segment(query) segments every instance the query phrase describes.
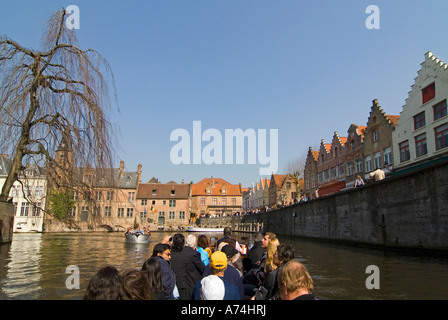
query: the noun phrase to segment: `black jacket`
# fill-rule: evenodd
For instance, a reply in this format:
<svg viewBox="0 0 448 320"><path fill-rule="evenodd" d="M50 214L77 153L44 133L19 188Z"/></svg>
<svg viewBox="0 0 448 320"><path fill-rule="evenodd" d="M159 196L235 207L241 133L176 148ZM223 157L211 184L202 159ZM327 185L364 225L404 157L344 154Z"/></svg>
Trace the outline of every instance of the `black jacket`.
<svg viewBox="0 0 448 320"><path fill-rule="evenodd" d="M179 293L179 300L190 300L192 295L193 289L195 285L198 281L202 279L202 275L204 271L205 266L201 260L200 254L194 249L190 247L184 247L181 252L177 252L171 251L171 268L174 272L176 276L176 283Z"/></svg>

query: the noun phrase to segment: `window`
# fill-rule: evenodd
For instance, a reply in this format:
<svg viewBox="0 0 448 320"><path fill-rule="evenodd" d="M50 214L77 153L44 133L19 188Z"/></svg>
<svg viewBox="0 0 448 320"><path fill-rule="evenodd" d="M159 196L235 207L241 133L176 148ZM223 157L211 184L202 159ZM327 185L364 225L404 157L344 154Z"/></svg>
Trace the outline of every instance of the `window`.
<svg viewBox="0 0 448 320"><path fill-rule="evenodd" d="M227 199L226 198L222 198L222 205L225 206L227 205Z"/></svg>
<svg viewBox="0 0 448 320"><path fill-rule="evenodd" d="M436 128L435 131L436 146L436 150L439 150L448 146L448 123L445 124Z"/></svg>
<svg viewBox="0 0 448 320"><path fill-rule="evenodd" d="M365 159L365 168L366 172L368 172L372 171L372 165L371 156L367 156Z"/></svg>
<svg viewBox="0 0 448 320"><path fill-rule="evenodd" d="M179 219L184 220L185 218L185 211L179 211Z"/></svg>
<svg viewBox="0 0 448 320"><path fill-rule="evenodd" d="M29 203L25 202L22 202L21 207L20 217L21 216L28 216L29 208Z"/></svg>
<svg viewBox="0 0 448 320"><path fill-rule="evenodd" d="M373 142L378 142L379 140L379 134L378 129L376 129L372 132L372 136Z"/></svg>
<svg viewBox="0 0 448 320"><path fill-rule="evenodd" d="M96 191L95 196L96 201L101 201L102 199L102 192L100 191Z"/></svg>
<svg viewBox="0 0 448 320"><path fill-rule="evenodd" d="M349 176L353 175L353 162L349 162L348 164L347 162L347 176Z"/></svg>
<svg viewBox="0 0 448 320"><path fill-rule="evenodd" d="M212 198L212 205L217 205L217 198Z"/></svg>
<svg viewBox="0 0 448 320"><path fill-rule="evenodd" d="M41 203L35 203L33 206L32 213L31 213L33 217L38 217L40 216L41 208Z"/></svg>
<svg viewBox="0 0 448 320"><path fill-rule="evenodd" d="M355 148L355 140L351 140L351 150L353 151Z"/></svg>
<svg viewBox="0 0 448 320"><path fill-rule="evenodd" d="M127 208L127 215L128 219L129 217L133 217L133 208Z"/></svg>
<svg viewBox="0 0 448 320"><path fill-rule="evenodd" d="M111 207L109 206L105 206L104 215L106 217L110 217L111 215Z"/></svg>
<svg viewBox="0 0 448 320"><path fill-rule="evenodd" d="M142 199L141 201L141 205L143 205L143 206L147 205L147 199Z"/></svg>
<svg viewBox="0 0 448 320"><path fill-rule="evenodd" d="M153 189L155 190L152 190L152 195L156 195L157 194L157 190Z"/></svg>
<svg viewBox="0 0 448 320"><path fill-rule="evenodd" d="M200 198L200 204L201 206L205 206L205 198Z"/></svg>
<svg viewBox="0 0 448 320"><path fill-rule="evenodd" d="M434 116L434 120L437 120L447 115L447 104L446 100L445 100L441 102L434 106L433 105Z"/></svg>
<svg viewBox="0 0 448 320"><path fill-rule="evenodd" d="M385 167L387 165L392 165L392 157L391 148L389 147L384 149L384 163Z"/></svg>
<svg viewBox="0 0 448 320"><path fill-rule="evenodd" d="M425 133L415 137L416 152L416 156L418 157L424 155L428 153L427 148L426 133Z"/></svg>
<svg viewBox="0 0 448 320"><path fill-rule="evenodd" d="M409 160L410 158L409 144L408 140L405 141L399 144L400 156L400 162L403 162Z"/></svg>
<svg viewBox="0 0 448 320"><path fill-rule="evenodd" d="M85 222L86 221L88 220L88 215L89 207L87 206L82 206L81 211L81 221Z"/></svg>
<svg viewBox="0 0 448 320"><path fill-rule="evenodd" d="M231 198L231 205L235 206L236 204L236 198Z"/></svg>
<svg viewBox="0 0 448 320"><path fill-rule="evenodd" d="M107 191L106 201L107 199L107 201L111 201L113 200L114 192L112 191Z"/></svg>
<svg viewBox="0 0 448 320"><path fill-rule="evenodd" d="M324 173L324 183L329 181L330 179L329 170L325 170Z"/></svg>
<svg viewBox="0 0 448 320"><path fill-rule="evenodd" d="M124 208L118 208L118 210L117 217L121 218L124 217Z"/></svg>
<svg viewBox="0 0 448 320"><path fill-rule="evenodd" d="M176 207L176 200L169 200L169 207L172 208Z"/></svg>
<svg viewBox="0 0 448 320"><path fill-rule="evenodd" d="M171 220L175 219L175 211L169 211L169 219L171 219Z"/></svg>
<svg viewBox="0 0 448 320"><path fill-rule="evenodd" d="M165 216L165 211L159 211L159 218L161 218Z"/></svg>
<svg viewBox="0 0 448 320"><path fill-rule="evenodd" d="M422 102L423 104L429 101L434 98L435 98L435 83L433 83L422 89Z"/></svg>
<svg viewBox="0 0 448 320"><path fill-rule="evenodd" d="M135 192L128 192L128 200L130 201L134 201L135 199Z"/></svg>
<svg viewBox="0 0 448 320"><path fill-rule="evenodd" d="M76 215L76 207L73 207L73 208L69 210L68 215L68 217L75 217Z"/></svg>
<svg viewBox="0 0 448 320"><path fill-rule="evenodd" d="M361 158L359 158L355 160L356 166L356 173L359 173L363 171L363 167Z"/></svg>
<svg viewBox="0 0 448 320"><path fill-rule="evenodd" d="M339 179L344 178L345 174L344 169L344 165L339 165L337 169L338 171L338 177Z"/></svg>
<svg viewBox="0 0 448 320"><path fill-rule="evenodd" d="M414 128L415 130L425 126L425 113L424 111L414 116Z"/></svg>
<svg viewBox="0 0 448 320"><path fill-rule="evenodd" d="M171 196L175 196L175 190L171 190Z"/></svg>
<svg viewBox="0 0 448 320"><path fill-rule="evenodd" d="M374 154L374 161L375 169L377 168L381 168L381 152L378 152Z"/></svg>
<svg viewBox="0 0 448 320"><path fill-rule="evenodd" d="M36 185L35 192L35 197L37 198L41 198L43 195L43 190L44 190L42 185L38 185L37 187Z"/></svg>

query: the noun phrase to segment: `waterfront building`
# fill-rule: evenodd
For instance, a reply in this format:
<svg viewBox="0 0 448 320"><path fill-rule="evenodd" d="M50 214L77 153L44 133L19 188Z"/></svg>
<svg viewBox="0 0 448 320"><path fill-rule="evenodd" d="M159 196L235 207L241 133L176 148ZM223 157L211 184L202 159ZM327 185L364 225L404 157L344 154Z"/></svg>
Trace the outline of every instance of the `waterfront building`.
<svg viewBox="0 0 448 320"><path fill-rule="evenodd" d="M318 188L317 180L318 178L318 172L317 168L319 156L319 151L313 150L311 146L309 148L306 159L304 171L304 183L305 181L304 192L308 198L313 199L316 197L316 191Z"/></svg>
<svg viewBox="0 0 448 320"><path fill-rule="evenodd" d="M326 144L322 139L320 147L318 165L318 182L319 196L331 194L339 191L345 187L345 159L344 155L345 151L345 145L347 141L347 137L339 137L338 133L334 132L333 138L331 144Z"/></svg>
<svg viewBox="0 0 448 320"><path fill-rule="evenodd" d="M192 185L191 198L191 211L192 217L198 218L207 216L209 217L234 215L242 212L243 209L242 204L242 191L241 184L232 184L223 179L210 177L212 178L206 178Z"/></svg>
<svg viewBox="0 0 448 320"><path fill-rule="evenodd" d="M351 124L347 132L348 133L347 140L345 148L344 156L345 168L345 187L349 188L353 187L357 176L363 176L363 162L364 140L366 126L359 126L355 124Z"/></svg>
<svg viewBox="0 0 448 320"><path fill-rule="evenodd" d="M363 154L364 154L364 178L367 179L370 177L369 173L380 167L386 174L392 171L393 167L393 151L392 134L400 116L398 115L386 115L386 114L378 103L376 98L373 102L365 131Z"/></svg>
<svg viewBox="0 0 448 320"><path fill-rule="evenodd" d="M139 221L141 221L142 225L147 227L151 230L161 229L166 230L174 230L186 228L190 224L191 198L191 183L187 184L183 183L179 184L173 181L165 183L154 182L154 178L147 183L140 183L137 188L137 210L139 213Z"/></svg>
<svg viewBox="0 0 448 320"><path fill-rule="evenodd" d="M425 53L425 59L412 86L392 135L394 162L394 167L398 169L417 164L448 153L448 125L447 108L448 86L448 65L435 56L430 52Z"/></svg>
<svg viewBox="0 0 448 320"><path fill-rule="evenodd" d="M46 202L47 181L45 168L40 167L36 165L29 165L19 175L19 180L14 182L10 192L10 199L14 205L14 213L13 232L43 232L44 213L43 208L45 208ZM5 155L0 155L0 189L2 188L11 167L11 160Z"/></svg>
<svg viewBox="0 0 448 320"><path fill-rule="evenodd" d="M299 195L300 191L299 184L297 180L293 175L289 174L272 174L271 176L269 188L269 208L278 208L283 206L288 205L293 203L295 197Z"/></svg>

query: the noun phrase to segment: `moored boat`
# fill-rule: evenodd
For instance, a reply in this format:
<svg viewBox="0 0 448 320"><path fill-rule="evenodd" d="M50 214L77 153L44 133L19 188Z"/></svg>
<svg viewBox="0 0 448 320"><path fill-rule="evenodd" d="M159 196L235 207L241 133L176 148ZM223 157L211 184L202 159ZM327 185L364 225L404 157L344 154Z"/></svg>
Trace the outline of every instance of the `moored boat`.
<svg viewBox="0 0 448 320"><path fill-rule="evenodd" d="M218 228L208 227L210 228L202 227L188 226L187 231L190 232L223 232L224 228Z"/></svg>

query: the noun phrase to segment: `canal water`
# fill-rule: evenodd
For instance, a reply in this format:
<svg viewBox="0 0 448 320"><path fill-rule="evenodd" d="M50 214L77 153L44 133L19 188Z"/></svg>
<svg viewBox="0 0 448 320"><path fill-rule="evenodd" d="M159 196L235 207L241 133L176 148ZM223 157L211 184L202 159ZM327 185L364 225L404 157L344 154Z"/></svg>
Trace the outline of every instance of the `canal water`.
<svg viewBox="0 0 448 320"><path fill-rule="evenodd" d="M81 299L91 277L97 270L106 265L112 265L123 271L129 269L140 269L143 262L150 256L153 246L162 240L170 232L153 232L150 244L126 244L123 233L108 233L14 234L12 243L0 245L0 300L13 299L77 300ZM328 300L340 300L379 299L383 300L448 299L448 259L444 257L417 255L383 251L376 249L354 247L293 238L280 237L280 242L292 244L295 250L295 257L307 266L315 282L315 295ZM74 265L79 271L80 289L68 289L65 282L72 274ZM250 245L252 235L235 233L235 237L241 242ZM212 240L218 239L222 234L208 234ZM378 285L378 289L368 289L366 283ZM375 266L374 271L370 271L369 266Z"/></svg>

